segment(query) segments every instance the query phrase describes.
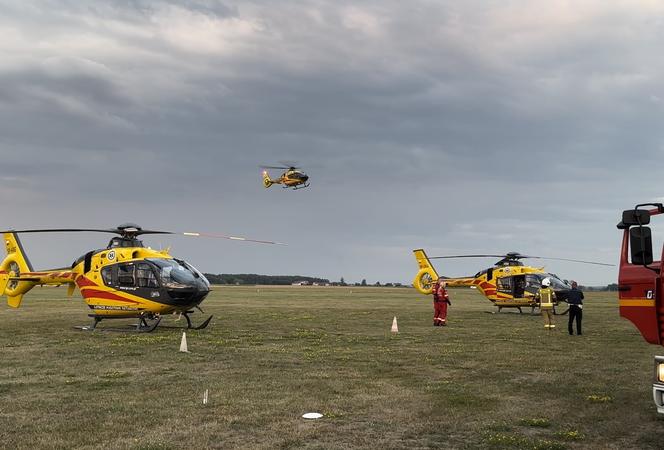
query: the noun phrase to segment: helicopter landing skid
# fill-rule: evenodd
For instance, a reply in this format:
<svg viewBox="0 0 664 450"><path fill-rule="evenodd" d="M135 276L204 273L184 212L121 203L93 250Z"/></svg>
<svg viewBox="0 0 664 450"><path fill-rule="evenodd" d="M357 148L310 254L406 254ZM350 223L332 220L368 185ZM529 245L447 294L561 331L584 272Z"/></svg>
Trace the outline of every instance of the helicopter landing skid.
<svg viewBox="0 0 664 450"><path fill-rule="evenodd" d="M199 330L204 329L208 326L210 322L214 315L210 315L204 322L199 325L195 327L192 326L190 319L187 314L184 316L186 317L188 324L188 328L190 329Z"/></svg>
<svg viewBox="0 0 664 450"><path fill-rule="evenodd" d="M308 183L303 185L290 188L293 190L298 190L306 188L310 186ZM284 186L284 188L289 188L289 186Z"/></svg>
<svg viewBox="0 0 664 450"><path fill-rule="evenodd" d="M199 325L194 327L189 316L191 314L195 311L191 310L187 311L182 314L185 318L187 322L187 329L191 329L198 330L205 329L209 324L213 317L213 315L210 315L204 322Z"/></svg>
<svg viewBox="0 0 664 450"><path fill-rule="evenodd" d="M144 333L148 333L154 331L161 321L161 317L159 315L152 323L148 323L145 317L140 317L138 323L134 325L129 325L129 329L133 329L135 332ZM97 326L102 319L111 319L116 317L108 317L90 316L95 320L91 326L77 326L74 328L84 331L93 331L97 330ZM126 332L128 328L102 328L98 331ZM117 318L123 318L122 316Z"/></svg>
<svg viewBox="0 0 664 450"><path fill-rule="evenodd" d="M208 326L212 319L214 315L210 315L204 322L197 326L193 326L191 318L188 316L194 312L193 310L182 313L182 316L184 316L187 322L187 326L186 329L200 330L204 329ZM165 325L161 328L174 328L181 329L186 327L172 326Z"/></svg>

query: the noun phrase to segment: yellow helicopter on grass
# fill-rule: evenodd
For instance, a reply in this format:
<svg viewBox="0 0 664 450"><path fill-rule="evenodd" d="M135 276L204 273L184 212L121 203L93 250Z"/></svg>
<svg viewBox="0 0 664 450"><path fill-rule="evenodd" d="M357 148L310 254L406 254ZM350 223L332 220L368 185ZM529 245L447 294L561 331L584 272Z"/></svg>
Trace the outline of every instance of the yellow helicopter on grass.
<svg viewBox="0 0 664 450"><path fill-rule="evenodd" d="M531 307L531 314L539 305L535 296L544 278L549 278L557 298L557 302L566 301L571 285L566 281L562 280L555 274L546 272L543 267L525 266L520 260L527 258L532 259L548 259L606 266L614 266L610 264L561 258L548 258L523 255L517 252L510 252L503 255L463 255L428 257L423 249L413 250L419 269L412 285L421 293L426 295L431 294L434 282L440 278L446 282L447 286L465 286L476 289L496 306L499 312L504 308L516 308L521 312L521 307ZM491 267L479 272L473 276L456 278L440 277L431 263L430 259L482 258L491 257L502 258Z"/></svg>
<svg viewBox="0 0 664 450"><path fill-rule="evenodd" d="M0 265L0 295L6 295L9 306L15 308L20 306L24 295L37 285L68 285L68 295L72 296L77 286L90 311L89 315L94 321L92 325L80 329L93 330L104 319L139 319L135 330L148 333L156 328L164 314L178 314L185 317L188 328L203 329L210 323L212 315L195 328L189 317L210 292L210 284L203 274L186 261L171 256L168 250L155 250L144 246L138 236L152 234L166 234L190 236L203 236L271 244L279 243L218 234L145 230L135 224L127 223L111 229L37 229L0 231L3 236L7 255ZM19 238L19 234L47 232L96 232L116 234L105 248L89 251L74 261L70 267L36 271L30 263Z"/></svg>
<svg viewBox="0 0 664 450"><path fill-rule="evenodd" d="M262 174L264 187L268 188L275 184L280 184L285 188L292 188L296 190L309 187L308 181L309 177L298 167L293 164L282 166L260 166L264 169ZM271 179L267 169L280 169L285 170L279 178Z"/></svg>

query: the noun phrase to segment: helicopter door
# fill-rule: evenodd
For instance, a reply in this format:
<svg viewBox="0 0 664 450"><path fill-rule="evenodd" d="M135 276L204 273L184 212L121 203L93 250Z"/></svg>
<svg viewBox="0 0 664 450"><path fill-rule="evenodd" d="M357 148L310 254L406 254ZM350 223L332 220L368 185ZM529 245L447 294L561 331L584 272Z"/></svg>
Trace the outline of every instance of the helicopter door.
<svg viewBox="0 0 664 450"><path fill-rule="evenodd" d="M512 295L513 293L513 286L512 277L507 276L509 277L501 277L496 279L497 285L497 291L505 294Z"/></svg>
<svg viewBox="0 0 664 450"><path fill-rule="evenodd" d="M105 267L101 270L101 274L104 284L109 287L130 290L135 295L149 299L153 299L161 296L161 286L158 280L157 275L150 264L143 262L127 263L116 264Z"/></svg>
<svg viewBox="0 0 664 450"><path fill-rule="evenodd" d="M135 287L134 268L134 263L128 264L115 264L110 266L104 267L101 271L102 280L106 286L117 288L118 287Z"/></svg>
<svg viewBox="0 0 664 450"><path fill-rule="evenodd" d="M118 264L118 287L136 287L135 278L135 266L132 262L128 264Z"/></svg>
<svg viewBox="0 0 664 450"><path fill-rule="evenodd" d="M526 284L525 275L518 275L513 277L514 281L514 297L517 298L523 298L526 286Z"/></svg>

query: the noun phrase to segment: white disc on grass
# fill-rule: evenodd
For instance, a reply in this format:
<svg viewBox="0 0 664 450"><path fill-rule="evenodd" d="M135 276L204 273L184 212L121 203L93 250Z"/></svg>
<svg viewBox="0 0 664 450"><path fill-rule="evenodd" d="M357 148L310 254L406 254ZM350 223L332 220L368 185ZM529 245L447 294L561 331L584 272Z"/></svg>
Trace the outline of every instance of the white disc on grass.
<svg viewBox="0 0 664 450"><path fill-rule="evenodd" d="M309 412L311 413L307 413L303 414L302 418L307 419L318 419L323 417L323 415L319 413L313 412Z"/></svg>

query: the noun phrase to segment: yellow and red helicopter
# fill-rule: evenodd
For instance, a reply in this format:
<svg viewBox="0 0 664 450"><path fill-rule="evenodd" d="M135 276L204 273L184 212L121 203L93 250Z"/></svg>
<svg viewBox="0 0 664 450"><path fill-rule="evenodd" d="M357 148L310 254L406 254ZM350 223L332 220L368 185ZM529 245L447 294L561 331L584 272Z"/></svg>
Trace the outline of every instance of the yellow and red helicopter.
<svg viewBox="0 0 664 450"><path fill-rule="evenodd" d="M281 184L283 188L292 188L295 190L310 187L308 182L309 178L300 168L293 165L289 165L287 166L260 166L264 169L262 174L264 187L268 188L275 184ZM281 169L285 171L278 178L272 179L266 169Z"/></svg>
<svg viewBox="0 0 664 450"><path fill-rule="evenodd" d="M523 255L517 252L510 252L503 255L491 255L487 254L443 256L429 257L423 249L413 250L419 269L412 285L421 293L426 295L431 294L433 285L440 277L431 263L430 259L481 258L491 257L502 258L491 267L481 271L472 276L455 278L442 277L448 286L464 286L476 289L497 307L499 312L504 308L516 308L521 312L521 307L531 307L531 314L539 305L535 296L544 278L549 278L557 298L556 304L567 299L568 292L571 288L567 281L561 279L555 274L546 272L543 267L526 266L520 260L525 259L547 259L608 266L612 264L561 258L549 258Z"/></svg>
<svg viewBox="0 0 664 450"><path fill-rule="evenodd" d="M36 229L0 231L3 236L7 255L0 265L0 295L6 295L9 307L19 308L24 295L37 285L68 285L68 295L72 296L77 286L90 310L89 316L94 319L92 326L80 328L94 330L102 319L139 319L136 330L150 332L156 328L163 315L176 313L185 317L188 328L203 329L210 323L212 315L195 328L189 317L210 292L210 284L203 274L186 261L172 257L167 250L155 250L144 246L139 235L162 234L193 236L203 236L278 245L277 242L248 239L241 237L204 233L145 230L136 224L128 223L109 229ZM30 263L19 238L19 234L47 232L95 232L117 234L110 241L106 248L89 251L77 259L67 268L35 271Z"/></svg>

